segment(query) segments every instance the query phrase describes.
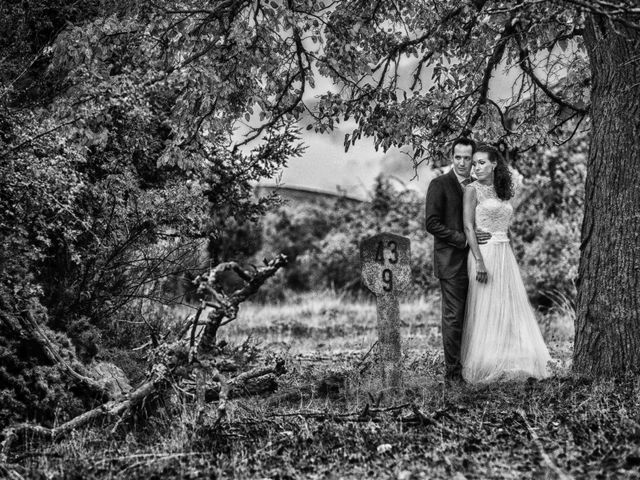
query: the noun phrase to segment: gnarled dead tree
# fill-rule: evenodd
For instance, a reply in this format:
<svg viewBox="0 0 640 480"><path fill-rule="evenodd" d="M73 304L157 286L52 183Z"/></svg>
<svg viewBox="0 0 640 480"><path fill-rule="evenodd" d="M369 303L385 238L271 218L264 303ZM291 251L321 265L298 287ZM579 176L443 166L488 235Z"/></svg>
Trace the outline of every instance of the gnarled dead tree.
<svg viewBox="0 0 640 480"><path fill-rule="evenodd" d="M206 275L196 279L202 300L196 314L187 320L177 337L154 346L149 353L148 376L138 387L125 394L117 394L105 383L92 378L80 365L69 365L60 353L63 349L50 338L31 312L25 313L22 329L39 343L50 359L92 392L100 394L109 401L54 428L25 423L11 426L3 431L0 446L0 462L5 462L12 443L26 434L37 437L51 439L58 438L97 419L107 419L119 422L151 395L161 393L174 384L200 401L204 401L205 395L197 393L212 390L218 393L213 397L218 400L217 413L217 423L224 418L229 398L251 380L284 373L284 362L277 359L274 365L262 366L238 373L235 377L227 378L221 373L226 360L220 357L221 350L216 341L218 329L236 319L239 305L257 291L263 283L286 264L286 256L280 255L261 267L248 270L233 262L219 264ZM229 270L236 272L243 282L241 287L229 294L224 292L219 281L220 273ZM208 311L206 320L200 319Z"/></svg>

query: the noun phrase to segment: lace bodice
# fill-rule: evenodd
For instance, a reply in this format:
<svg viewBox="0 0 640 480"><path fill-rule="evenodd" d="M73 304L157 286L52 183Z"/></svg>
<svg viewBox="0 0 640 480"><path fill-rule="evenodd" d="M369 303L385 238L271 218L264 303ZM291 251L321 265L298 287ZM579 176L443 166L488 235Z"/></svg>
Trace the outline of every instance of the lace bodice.
<svg viewBox="0 0 640 480"><path fill-rule="evenodd" d="M475 189L477 198L476 215L476 228L480 230L494 234L503 232L506 236L513 214L513 207L509 201L502 200L498 198L493 186L484 186L476 181L469 185Z"/></svg>

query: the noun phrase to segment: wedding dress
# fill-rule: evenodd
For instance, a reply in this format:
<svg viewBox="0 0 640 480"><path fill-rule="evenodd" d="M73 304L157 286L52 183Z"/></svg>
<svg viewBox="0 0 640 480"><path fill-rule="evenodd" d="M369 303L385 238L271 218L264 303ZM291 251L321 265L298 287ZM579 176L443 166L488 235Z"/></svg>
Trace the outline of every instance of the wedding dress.
<svg viewBox="0 0 640 480"><path fill-rule="evenodd" d="M488 281L482 284L476 280L476 263L474 255L469 252L468 263L469 285L461 350L462 376L468 383L486 383L505 380L549 377L548 364L551 359L529 302L516 260L509 243L507 233L513 214L513 205L498 198L492 185L486 186L474 181L470 187L475 189L478 202L476 208L476 229L491 233L492 237L486 244L479 246L488 274Z"/></svg>

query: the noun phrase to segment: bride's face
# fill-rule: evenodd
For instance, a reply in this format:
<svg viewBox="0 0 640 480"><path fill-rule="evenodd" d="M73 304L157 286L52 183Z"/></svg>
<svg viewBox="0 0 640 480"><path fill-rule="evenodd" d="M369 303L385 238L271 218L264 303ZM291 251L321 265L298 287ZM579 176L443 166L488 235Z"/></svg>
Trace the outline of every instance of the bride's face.
<svg viewBox="0 0 640 480"><path fill-rule="evenodd" d="M478 152L473 155L472 167L476 177L480 181L489 179L492 175L496 164L490 161L488 152Z"/></svg>

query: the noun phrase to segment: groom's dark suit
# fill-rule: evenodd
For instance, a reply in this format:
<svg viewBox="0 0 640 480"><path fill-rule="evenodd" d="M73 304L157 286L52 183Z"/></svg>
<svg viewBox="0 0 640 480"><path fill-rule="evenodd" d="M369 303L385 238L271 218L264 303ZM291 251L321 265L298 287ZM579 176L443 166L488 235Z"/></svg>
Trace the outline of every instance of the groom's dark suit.
<svg viewBox="0 0 640 480"><path fill-rule="evenodd" d="M467 262L468 249L463 226L463 190L452 168L448 174L442 175L432 180L427 191L426 204L426 230L434 236L434 275L440 279L442 298L442 331L446 369L445 378L461 378L460 349L468 285Z"/></svg>

